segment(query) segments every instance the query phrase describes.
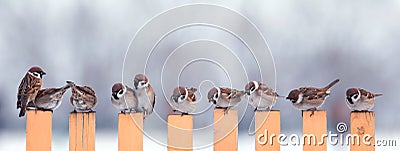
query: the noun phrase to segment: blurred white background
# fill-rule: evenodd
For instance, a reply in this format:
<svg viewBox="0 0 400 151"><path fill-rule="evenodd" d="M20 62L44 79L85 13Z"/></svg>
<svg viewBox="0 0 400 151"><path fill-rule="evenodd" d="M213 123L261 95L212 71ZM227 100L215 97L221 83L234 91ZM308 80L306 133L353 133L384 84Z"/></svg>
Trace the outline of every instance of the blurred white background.
<svg viewBox="0 0 400 151"><path fill-rule="evenodd" d="M383 97L377 99L375 108L376 116L376 138L399 139L400 119L397 112L400 102L395 98L400 85L399 57L400 53L400 1L394 0L372 1L317 1L313 0L297 1L282 0L278 1L257 1L253 0L243 1L176 1L170 0L152 1L76 1L61 0L57 1L0 1L0 70L2 74L0 84L0 150L25 150L25 118L18 118L16 107L16 96L19 82L31 65L42 66L48 74L44 79L44 87L57 87L63 85L66 80L73 80L78 83L92 86L96 91L99 102L96 108L97 114L96 150L117 150L117 110L112 107L109 101L112 83L121 81L123 59L130 41L139 28L154 16L173 7L195 3L207 3L220 5L237 11L245 16L257 26L267 40L274 58L277 73L276 90L283 95L287 95L291 89L303 86L323 86L335 78L340 78L341 82L333 88L331 96L322 108L328 110L328 129L334 131L338 122L349 122L349 111L344 101L345 90L350 87L362 87L373 92L384 93ZM60 108L54 112L53 127L53 150L68 150L68 113L73 109L69 102L69 93L67 93ZM281 110L282 133L301 133L301 114L285 101L279 101L275 108ZM175 49L179 41L190 41L191 36L201 34L218 36L222 39L230 36L204 27L203 31L195 28L181 31L158 49ZM249 110L239 126L239 150L248 150L253 148L254 138L245 134L253 113ZM166 148L145 139L145 150L166 150ZM157 109L168 113L168 106L156 106ZM400 150L393 147L383 147L378 150ZM166 131L162 131L159 137L165 137ZM282 147L282 150L294 150L290 147ZM343 150L348 147L336 147L335 150ZM151 125L151 119L144 125ZM203 150L213 150L211 146Z"/></svg>

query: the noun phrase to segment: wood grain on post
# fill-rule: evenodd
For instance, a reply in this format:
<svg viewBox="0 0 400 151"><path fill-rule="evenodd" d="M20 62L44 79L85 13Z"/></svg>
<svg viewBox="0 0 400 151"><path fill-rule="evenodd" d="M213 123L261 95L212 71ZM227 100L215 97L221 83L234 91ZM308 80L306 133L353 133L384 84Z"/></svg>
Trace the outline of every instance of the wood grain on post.
<svg viewBox="0 0 400 151"><path fill-rule="evenodd" d="M350 127L352 136L359 136L359 142L357 142L357 139L351 138L349 143L350 145L350 150L353 151L374 151L375 149L374 145L375 141L375 113L366 111L367 112L351 112L350 121Z"/></svg>
<svg viewBox="0 0 400 151"><path fill-rule="evenodd" d="M69 130L69 150L72 151L94 151L95 149L95 112L90 112L80 113L82 112L76 113L72 112L70 113Z"/></svg>
<svg viewBox="0 0 400 151"><path fill-rule="evenodd" d="M326 151L327 149L327 122L326 111L324 110L318 110L313 112L315 113L312 116L312 111L304 111L302 112L303 120L303 137L299 138L304 142L303 149L305 151Z"/></svg>
<svg viewBox="0 0 400 151"><path fill-rule="evenodd" d="M51 111L29 110L27 111L26 124L26 150L29 151L51 151L52 135L52 113Z"/></svg>
<svg viewBox="0 0 400 151"><path fill-rule="evenodd" d="M118 150L121 151L142 151L143 149L143 113L134 113L128 114L120 113L118 116Z"/></svg>
<svg viewBox="0 0 400 151"><path fill-rule="evenodd" d="M192 131L193 127L193 116L191 115L182 115L184 116L178 115L168 115L168 151L191 151L193 146L193 135Z"/></svg>
<svg viewBox="0 0 400 151"><path fill-rule="evenodd" d="M278 151L280 150L280 143L278 142L278 138L280 134L280 113L279 109L274 111L256 111L255 114L255 131L256 129L255 138L255 145L256 151L263 151L267 150Z"/></svg>
<svg viewBox="0 0 400 151"><path fill-rule="evenodd" d="M217 151L237 151L238 149L237 142L238 144L238 122L237 111L232 109L230 109L228 113L224 115L224 109L215 109L214 112L214 150Z"/></svg>

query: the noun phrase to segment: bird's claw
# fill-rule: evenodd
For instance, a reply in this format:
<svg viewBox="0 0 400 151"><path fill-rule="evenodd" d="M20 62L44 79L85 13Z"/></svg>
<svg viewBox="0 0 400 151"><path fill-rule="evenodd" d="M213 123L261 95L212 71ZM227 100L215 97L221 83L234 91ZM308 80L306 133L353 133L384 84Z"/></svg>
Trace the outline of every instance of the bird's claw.
<svg viewBox="0 0 400 151"><path fill-rule="evenodd" d="M229 108L225 108L224 111L224 115L228 114L229 110Z"/></svg>
<svg viewBox="0 0 400 151"><path fill-rule="evenodd" d="M310 117L312 117L313 116L315 111L316 111L316 108L313 108L308 111L311 111Z"/></svg>

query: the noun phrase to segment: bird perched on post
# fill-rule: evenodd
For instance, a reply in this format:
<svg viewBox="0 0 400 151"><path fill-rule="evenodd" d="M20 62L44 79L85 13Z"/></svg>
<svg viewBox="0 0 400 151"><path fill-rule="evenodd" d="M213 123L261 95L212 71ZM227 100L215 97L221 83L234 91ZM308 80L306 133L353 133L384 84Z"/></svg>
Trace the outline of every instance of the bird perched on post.
<svg viewBox="0 0 400 151"><path fill-rule="evenodd" d="M353 111L366 111L371 110L374 106L375 97L381 96L383 94L374 94L363 89L359 88L349 88L346 92L346 103L349 108Z"/></svg>
<svg viewBox="0 0 400 151"><path fill-rule="evenodd" d="M31 67L25 75L20 84L18 89L17 100L17 109L20 109L19 116L20 117L24 116L27 108L28 103L32 102L36 107L35 100L36 96L42 86L42 81L43 75L47 75L46 74L40 67L36 66L32 67Z"/></svg>
<svg viewBox="0 0 400 151"><path fill-rule="evenodd" d="M121 111L121 113L128 113L135 112L136 107L137 109L138 101L134 92L133 89L121 83L115 83L112 88L112 92L111 101L112 105Z"/></svg>
<svg viewBox="0 0 400 151"><path fill-rule="evenodd" d="M270 110L272 106L274 106L278 97L282 97L279 95L278 95L276 91L270 88L265 84L261 82L253 81L252 81L245 85L245 92L248 97L249 97L248 100L250 104L254 107L255 107L254 111L261 110Z"/></svg>
<svg viewBox="0 0 400 151"><path fill-rule="evenodd" d="M63 87L57 88L48 88L39 90L35 99L36 109L43 110L48 110L53 111L58 108L61 104L63 95L71 86L70 82L69 84L68 82L67 85ZM28 104L28 108L29 107L35 108L35 107L32 101Z"/></svg>
<svg viewBox="0 0 400 151"><path fill-rule="evenodd" d="M169 103L171 107L172 107L174 112L177 111L181 112L182 114L182 115L194 112L196 103L196 97L195 92L198 90L195 88L191 88L189 89L185 87L179 86L173 90L173 92L171 98L169 99Z"/></svg>
<svg viewBox="0 0 400 151"><path fill-rule="evenodd" d="M136 109L137 112L143 112L144 114L144 119L148 117L153 111L155 103L155 94L153 89L149 82L148 78L145 75L141 74L137 74L134 78L134 91L138 101L138 105Z"/></svg>
<svg viewBox="0 0 400 151"><path fill-rule="evenodd" d="M221 108L225 109L224 115L225 114L227 114L230 108L235 106L240 103L241 100L245 93L244 91L239 91L239 90L222 87L215 87L211 89L210 89L208 93L208 97L209 101L210 102L216 105L216 108Z"/></svg>
<svg viewBox="0 0 400 151"><path fill-rule="evenodd" d="M91 88L87 86L79 86L75 85L75 83L71 81L67 81L67 83L71 85L72 93L71 97L70 98L70 102L73 106L74 108L74 112L82 112L93 111L92 109L97 103L97 99L95 93L95 91Z"/></svg>
<svg viewBox="0 0 400 151"><path fill-rule="evenodd" d="M330 90L335 84L339 82L339 79L336 79L325 87L324 88L304 87L299 88L291 91L286 99L289 99L294 107L300 110L303 110L312 111L312 114L309 116L312 116L315 110L323 104L325 100L330 94Z"/></svg>

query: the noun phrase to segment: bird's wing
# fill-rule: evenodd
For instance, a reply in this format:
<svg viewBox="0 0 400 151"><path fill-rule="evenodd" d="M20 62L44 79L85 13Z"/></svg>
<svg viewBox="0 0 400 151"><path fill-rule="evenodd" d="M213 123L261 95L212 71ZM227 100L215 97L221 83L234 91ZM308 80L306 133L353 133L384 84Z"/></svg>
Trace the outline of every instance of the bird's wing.
<svg viewBox="0 0 400 151"><path fill-rule="evenodd" d="M56 89L57 88L45 88L47 89L42 89L38 91L36 98L36 99L39 98L40 98L47 94L51 94L55 93Z"/></svg>
<svg viewBox="0 0 400 151"><path fill-rule="evenodd" d="M235 90L237 89L232 89L231 92L229 99L233 99L242 97L245 93L243 91Z"/></svg>
<svg viewBox="0 0 400 151"><path fill-rule="evenodd" d="M279 96L276 92L276 91L271 88L269 88L266 84L260 83L260 87L259 88L263 94L265 94L271 96L277 96L275 97Z"/></svg>
<svg viewBox="0 0 400 151"><path fill-rule="evenodd" d="M188 95L190 102L196 102L196 95L194 94L196 90L197 89L191 88L189 89L188 90Z"/></svg>
<svg viewBox="0 0 400 151"><path fill-rule="evenodd" d="M361 96L368 97L366 98L371 99L375 96L370 92L369 92L366 90L360 88L359 90L361 94Z"/></svg>
<svg viewBox="0 0 400 151"><path fill-rule="evenodd" d="M39 90L36 97L37 98L43 97L45 95L51 95L56 93L60 93L61 95L64 94L69 87L62 87L60 88L48 88Z"/></svg>
<svg viewBox="0 0 400 151"><path fill-rule="evenodd" d="M150 84L148 85L148 89L149 89L147 94L150 100L151 101L153 102L151 102L153 109L155 105L155 96L156 98L154 90Z"/></svg>
<svg viewBox="0 0 400 151"><path fill-rule="evenodd" d="M18 100L17 101L17 107L19 107L26 106L28 102L28 99L34 99L32 98L36 97L37 93L41 87L42 84L40 79L38 79L31 77L27 74L22 80L20 84L17 96Z"/></svg>
<svg viewBox="0 0 400 151"><path fill-rule="evenodd" d="M95 92L91 87L87 86L77 86L78 89L83 92L90 95L95 96Z"/></svg>
<svg viewBox="0 0 400 151"><path fill-rule="evenodd" d="M94 107L97 103L97 100L95 92L91 87L87 86L76 86L77 90L81 92L83 96L81 97L87 97L87 99L85 99L87 105L88 104L90 106Z"/></svg>
<svg viewBox="0 0 400 151"><path fill-rule="evenodd" d="M21 108L21 98L25 91L25 88L23 86L25 82L25 78L24 77L21 81L21 82L18 88L17 101L17 109L20 108Z"/></svg>
<svg viewBox="0 0 400 151"><path fill-rule="evenodd" d="M221 92L221 96L220 97L227 100L231 98L232 96L232 94L231 89L227 88L220 88Z"/></svg>
<svg viewBox="0 0 400 151"><path fill-rule="evenodd" d="M302 87L304 88L299 88L299 90L303 93L303 97L308 100L314 100L324 97L328 95L326 92L327 91L322 91L321 89L310 87Z"/></svg>

